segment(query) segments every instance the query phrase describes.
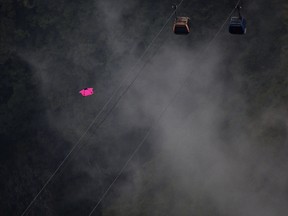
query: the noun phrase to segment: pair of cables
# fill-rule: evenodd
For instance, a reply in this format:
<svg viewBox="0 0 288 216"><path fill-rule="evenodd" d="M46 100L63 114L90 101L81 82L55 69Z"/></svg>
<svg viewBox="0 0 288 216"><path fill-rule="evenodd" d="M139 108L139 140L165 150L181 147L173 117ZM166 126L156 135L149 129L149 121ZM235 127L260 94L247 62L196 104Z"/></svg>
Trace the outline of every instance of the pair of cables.
<svg viewBox="0 0 288 216"><path fill-rule="evenodd" d="M129 76L123 79L119 86L106 101L91 123L88 126L74 145L47 180L26 208L21 215L22 216L26 215L30 210L32 206L41 194L60 170L67 161L71 155L77 148L81 147L81 142L95 123L97 123L97 128L101 125L114 109L123 97L133 85L143 70L139 70L118 97L115 102L102 119L101 117L105 112L112 101L118 94L121 89L129 79ZM158 117L152 124L142 139L131 154L117 175L104 192L89 214L91 216L103 200L112 187L122 174L127 167L130 162L141 147L145 142L153 130L159 123L168 109L173 103L182 89L186 84L186 78L184 81L176 91L168 102L161 111ZM181 1L178 5L166 20L166 21L162 27L159 31L154 37L134 65L129 71L128 75L130 75L138 66L141 62L156 40L163 31L169 22L183 2L185 0L181 0ZM211 45L218 36L223 29L225 25L240 3L241 0L238 0L235 7L228 16L215 34L206 47L203 52L204 53L209 49Z"/></svg>

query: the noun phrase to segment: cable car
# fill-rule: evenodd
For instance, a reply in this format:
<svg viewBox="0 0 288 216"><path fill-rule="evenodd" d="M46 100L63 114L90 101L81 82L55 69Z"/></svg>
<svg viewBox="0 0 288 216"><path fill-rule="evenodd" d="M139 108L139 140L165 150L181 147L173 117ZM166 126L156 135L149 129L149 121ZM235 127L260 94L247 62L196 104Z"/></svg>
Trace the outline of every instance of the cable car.
<svg viewBox="0 0 288 216"><path fill-rule="evenodd" d="M230 23L229 26L229 32L232 34L246 34L246 19L242 17L240 13L240 8L242 7L238 6L237 7L239 15L238 17L231 17Z"/></svg>
<svg viewBox="0 0 288 216"><path fill-rule="evenodd" d="M176 17L174 23L173 27L173 31L175 34L184 35L189 34L190 30L190 18L188 17Z"/></svg>
<svg viewBox="0 0 288 216"><path fill-rule="evenodd" d="M229 28L229 32L232 34L246 34L246 19L245 19L241 17L231 17Z"/></svg>

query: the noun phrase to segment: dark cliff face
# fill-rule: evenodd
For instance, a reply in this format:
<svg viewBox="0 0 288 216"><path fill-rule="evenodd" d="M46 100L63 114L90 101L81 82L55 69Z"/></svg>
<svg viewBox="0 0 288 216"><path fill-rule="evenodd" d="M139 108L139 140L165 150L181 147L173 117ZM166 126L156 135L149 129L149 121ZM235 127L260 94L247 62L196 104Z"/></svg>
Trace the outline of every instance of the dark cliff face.
<svg viewBox="0 0 288 216"><path fill-rule="evenodd" d="M144 137L151 125L156 125L149 137L96 210L94 215L192 215L287 215L287 173L287 68L287 7L285 1L244 2L243 13L247 20L247 36L230 36L227 23L217 37L209 44L233 8L235 2L226 0L218 1L184 1L177 14L191 17L191 33L187 36L175 36L172 31L173 19L168 23L156 40L153 40L172 12L170 3L162 1L61 1L53 2L8 0L0 3L0 125L0 158L1 162L0 181L0 215L20 215L70 150L74 146L113 92L122 84L115 96L119 97L135 76L140 73L133 85L101 126L93 125L75 151L32 206L29 215L88 215L131 154ZM162 110L184 82L184 86L159 123L155 124ZM78 90L87 87L95 87L93 97L82 98ZM113 98L112 104L118 100Z"/></svg>

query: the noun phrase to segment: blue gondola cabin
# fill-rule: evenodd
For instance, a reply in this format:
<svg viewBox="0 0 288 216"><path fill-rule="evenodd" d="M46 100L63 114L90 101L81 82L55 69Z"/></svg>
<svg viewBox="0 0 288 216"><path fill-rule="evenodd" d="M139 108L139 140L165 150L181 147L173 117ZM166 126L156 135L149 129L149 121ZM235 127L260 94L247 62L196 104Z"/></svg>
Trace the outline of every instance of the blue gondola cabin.
<svg viewBox="0 0 288 216"><path fill-rule="evenodd" d="M231 17L229 28L229 32L232 34L246 34L246 19L245 19L242 17Z"/></svg>

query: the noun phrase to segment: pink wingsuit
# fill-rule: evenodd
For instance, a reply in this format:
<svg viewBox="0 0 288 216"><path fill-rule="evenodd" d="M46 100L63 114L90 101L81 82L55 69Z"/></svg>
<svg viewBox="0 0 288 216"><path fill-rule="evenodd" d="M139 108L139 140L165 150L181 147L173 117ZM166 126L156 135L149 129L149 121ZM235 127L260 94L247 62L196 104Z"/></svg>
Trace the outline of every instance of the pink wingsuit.
<svg viewBox="0 0 288 216"><path fill-rule="evenodd" d="M82 89L79 93L83 95L81 96L85 96L84 97L93 95L94 91L93 93L93 88L84 88L86 89Z"/></svg>

